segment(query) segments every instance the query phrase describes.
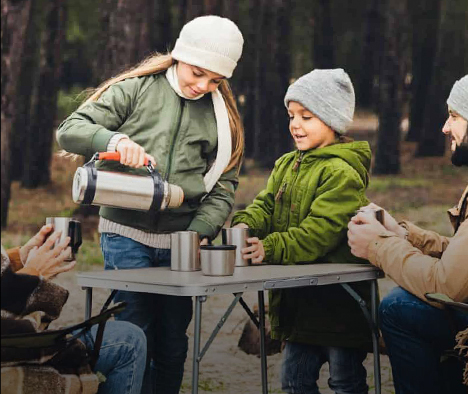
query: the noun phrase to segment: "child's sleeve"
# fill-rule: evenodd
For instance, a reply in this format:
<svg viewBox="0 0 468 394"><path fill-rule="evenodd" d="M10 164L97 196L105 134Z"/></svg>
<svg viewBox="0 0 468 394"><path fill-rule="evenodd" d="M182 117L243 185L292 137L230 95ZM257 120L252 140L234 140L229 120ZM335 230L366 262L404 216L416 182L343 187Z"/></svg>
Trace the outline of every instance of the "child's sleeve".
<svg viewBox="0 0 468 394"><path fill-rule="evenodd" d="M269 177L266 188L258 194L252 203L245 209L235 213L231 222L231 227L244 222L249 228L253 229L253 235L263 239L269 232L271 227L271 222L273 214L275 200L274 199L275 194L274 192L276 183L277 172L276 170L280 161L278 160L272 172Z"/></svg>
<svg viewBox="0 0 468 394"><path fill-rule="evenodd" d="M366 186L355 170L348 166L330 166L325 169L322 175L322 182L311 205L308 216L302 221L298 227L291 227L285 232L274 232L264 238L263 243L265 251L265 260L273 264L294 264L300 262L312 262L326 255L346 240L347 225L356 210L368 203L365 193Z"/></svg>
<svg viewBox="0 0 468 394"><path fill-rule="evenodd" d="M107 146L110 140L127 118L131 112L133 103L137 92L137 79L133 78L120 82L109 87L101 96L97 101L86 103L79 108L60 124L57 131L57 140L60 146L65 150L69 152L87 156L90 156L96 152L100 152L107 151Z"/></svg>
<svg viewBox="0 0 468 394"><path fill-rule="evenodd" d="M235 167L222 175L212 190L202 202L190 224L187 230L198 232L201 237L205 236L212 239L216 236L227 219L233 208L234 204L234 194L238 184L238 167Z"/></svg>

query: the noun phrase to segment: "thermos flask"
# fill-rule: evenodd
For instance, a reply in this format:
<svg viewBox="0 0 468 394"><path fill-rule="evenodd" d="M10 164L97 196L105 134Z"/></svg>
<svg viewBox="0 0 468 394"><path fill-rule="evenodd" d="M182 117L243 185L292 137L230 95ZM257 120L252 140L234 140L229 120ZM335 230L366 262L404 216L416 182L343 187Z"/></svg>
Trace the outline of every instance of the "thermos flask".
<svg viewBox="0 0 468 394"><path fill-rule="evenodd" d="M106 153L96 153L90 161L76 170L73 182L72 195L74 202L86 205L92 205L113 207L143 211L157 211L169 208L177 208L182 204L184 197L183 189L164 180L148 160L145 164L150 176L147 177L116 172L97 170L94 163L98 160L120 160L120 152Z"/></svg>

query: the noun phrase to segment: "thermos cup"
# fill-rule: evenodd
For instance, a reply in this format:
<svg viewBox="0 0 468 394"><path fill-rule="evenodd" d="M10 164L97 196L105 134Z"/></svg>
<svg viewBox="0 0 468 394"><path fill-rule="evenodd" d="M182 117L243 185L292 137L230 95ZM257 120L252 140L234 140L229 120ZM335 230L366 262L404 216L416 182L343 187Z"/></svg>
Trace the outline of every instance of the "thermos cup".
<svg viewBox="0 0 468 394"><path fill-rule="evenodd" d="M247 266L251 264L251 260L245 260L243 259L241 250L244 248L249 246L247 240L250 236L250 232L248 228L222 228L222 243L225 245L233 245L237 246L236 251L235 266Z"/></svg>
<svg viewBox="0 0 468 394"><path fill-rule="evenodd" d="M140 176L116 172L96 170L95 165L96 160L107 160L120 161L120 152L110 153L96 153L88 163L76 170L73 182L72 195L74 202L86 205L106 206L143 211L157 211L169 208L177 208L182 204L184 197L183 189L176 185L170 184L162 179L159 173L155 170L150 162L145 163L150 176Z"/></svg>
<svg viewBox="0 0 468 394"><path fill-rule="evenodd" d="M55 246L64 240L68 235L70 238L69 246L71 249L69 254L64 261L73 261L78 250L82 243L81 223L77 220L72 218L66 217L46 217L46 224L51 224L53 228L53 231L62 231L60 238L55 242L54 246Z"/></svg>
<svg viewBox="0 0 468 394"><path fill-rule="evenodd" d="M197 232L193 231L179 231L171 234L171 270L176 271L196 271L200 270L199 248L199 236Z"/></svg>
<svg viewBox="0 0 468 394"><path fill-rule="evenodd" d="M236 245L204 245L200 247L200 252L201 268L203 275L212 276L228 276L233 275L235 269L236 251Z"/></svg>

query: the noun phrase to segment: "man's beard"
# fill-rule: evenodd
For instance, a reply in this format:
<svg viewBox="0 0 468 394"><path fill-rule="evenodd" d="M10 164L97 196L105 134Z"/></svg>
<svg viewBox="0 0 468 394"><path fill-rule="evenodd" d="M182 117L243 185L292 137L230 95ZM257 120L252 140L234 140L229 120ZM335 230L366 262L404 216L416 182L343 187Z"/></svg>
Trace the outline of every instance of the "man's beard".
<svg viewBox="0 0 468 394"><path fill-rule="evenodd" d="M452 154L451 159L452 163L456 166L468 166L468 132L464 137L460 145L457 145L455 150Z"/></svg>

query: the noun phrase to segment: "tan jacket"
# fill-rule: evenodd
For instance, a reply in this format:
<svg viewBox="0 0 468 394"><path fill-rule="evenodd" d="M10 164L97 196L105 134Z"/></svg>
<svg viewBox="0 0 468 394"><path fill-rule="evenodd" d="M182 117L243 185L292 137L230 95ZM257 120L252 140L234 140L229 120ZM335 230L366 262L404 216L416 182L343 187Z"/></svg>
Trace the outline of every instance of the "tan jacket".
<svg viewBox="0 0 468 394"><path fill-rule="evenodd" d="M385 232L370 243L369 250L369 261L381 269L400 286L423 300L427 301L424 295L428 293L442 293L459 302L468 302L468 231L467 208L468 188L467 186L458 205L448 211L454 226L459 215L461 224L452 238L442 236L432 231L426 231L409 222L399 223L409 231L408 240L397 237L393 232Z"/></svg>

